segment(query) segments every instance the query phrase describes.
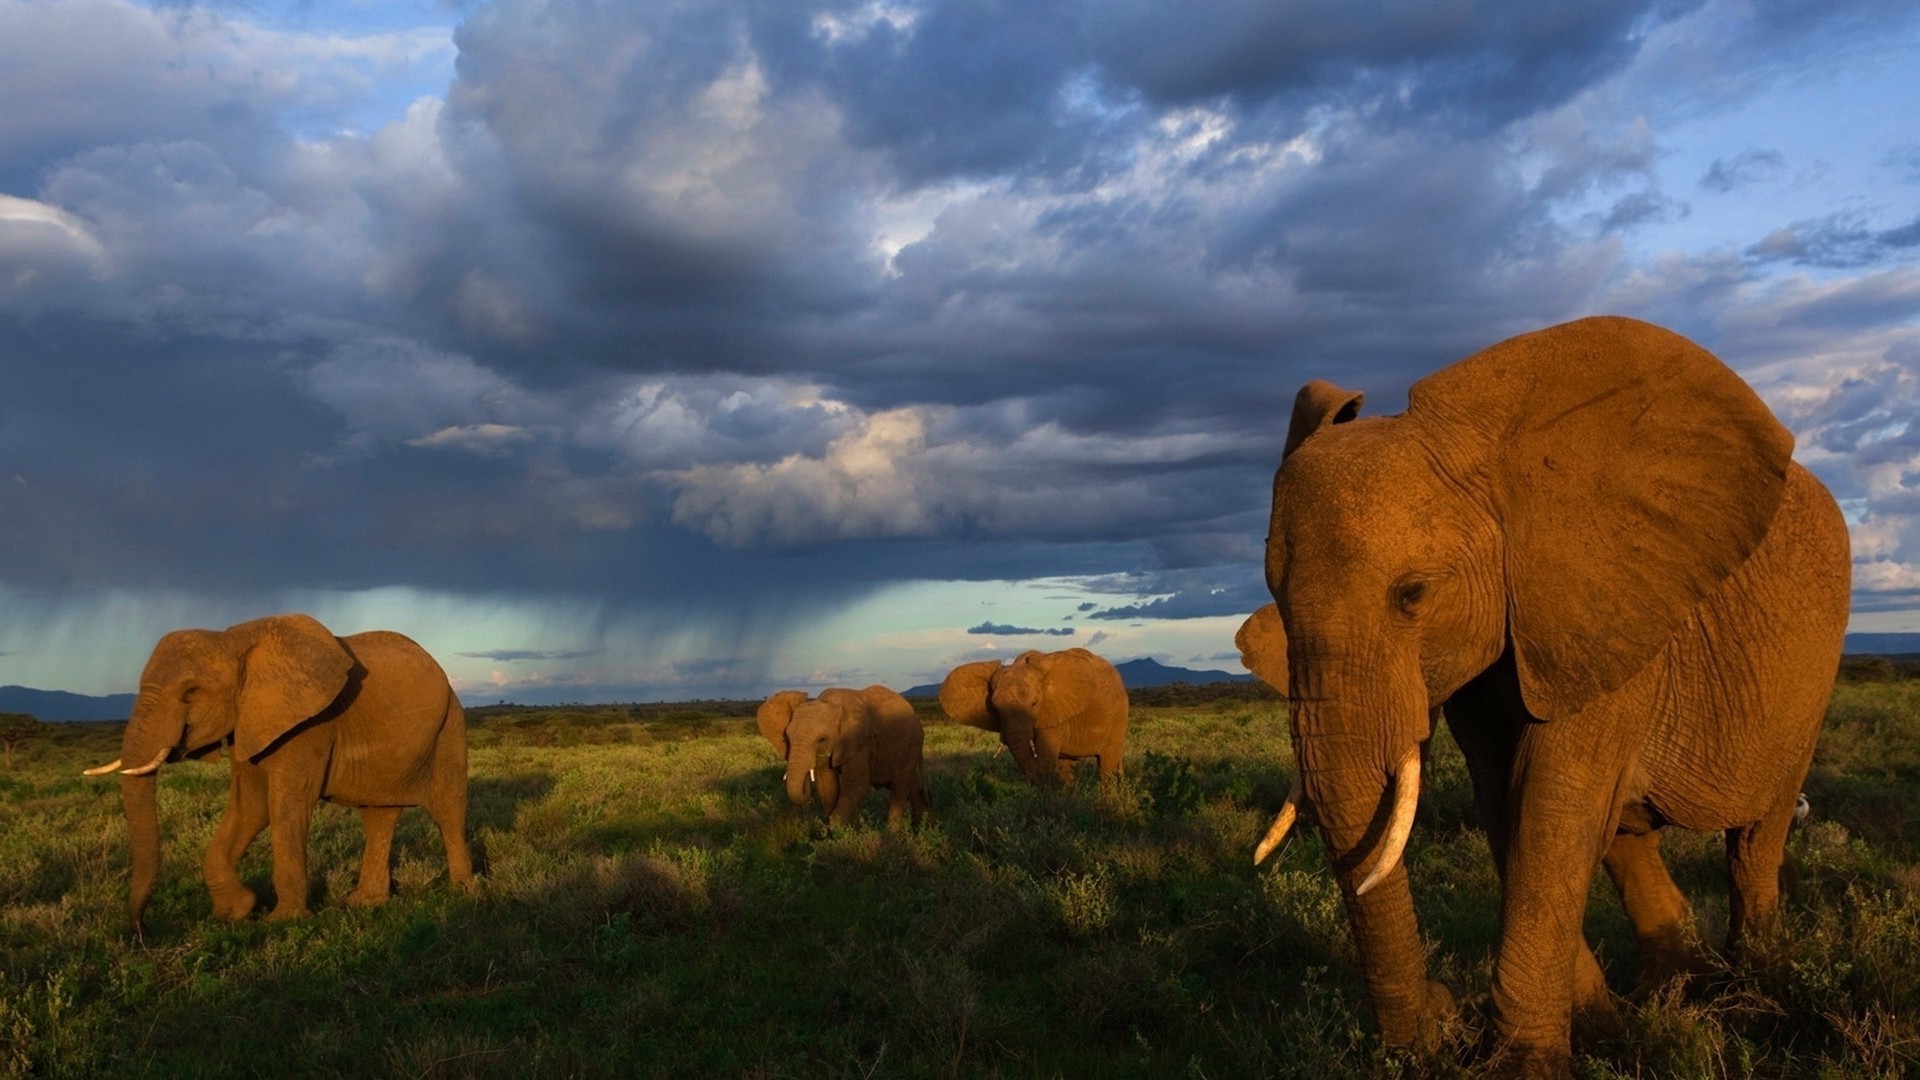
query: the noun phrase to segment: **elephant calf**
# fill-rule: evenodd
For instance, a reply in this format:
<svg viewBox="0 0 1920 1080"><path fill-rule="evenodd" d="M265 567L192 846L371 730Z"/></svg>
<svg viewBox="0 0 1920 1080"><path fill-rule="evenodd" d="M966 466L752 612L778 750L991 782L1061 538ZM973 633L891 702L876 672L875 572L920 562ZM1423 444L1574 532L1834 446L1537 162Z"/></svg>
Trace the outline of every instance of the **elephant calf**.
<svg viewBox="0 0 1920 1080"><path fill-rule="evenodd" d="M810 699L803 691L780 691L766 700L756 714L760 731L788 764L784 783L795 807L807 804L809 783L817 788L822 811L834 825L851 823L863 802L875 786L889 790L888 829L897 831L910 805L917 821L927 812L928 802L922 767L923 730L913 706L896 692L876 684L860 691L833 687Z"/></svg>
<svg viewBox="0 0 1920 1080"><path fill-rule="evenodd" d="M253 620L222 631L179 629L161 638L143 672L119 761L86 771L92 777L119 771L133 854L129 909L136 932L157 876L160 854L155 791L158 769L169 761L214 754L227 743L232 757L230 799L202 866L215 917L234 921L248 916L257 900L236 873L241 855L262 830L271 827L276 903L270 919L281 920L308 914L306 852L311 813L320 799L360 808L366 839L358 886L346 899L356 905L378 904L388 898L390 844L401 808L424 805L442 832L452 882L469 886L474 878L464 830L467 795L467 749L464 713L441 667L419 645L397 633L377 631L338 638L308 615L288 614Z"/></svg>

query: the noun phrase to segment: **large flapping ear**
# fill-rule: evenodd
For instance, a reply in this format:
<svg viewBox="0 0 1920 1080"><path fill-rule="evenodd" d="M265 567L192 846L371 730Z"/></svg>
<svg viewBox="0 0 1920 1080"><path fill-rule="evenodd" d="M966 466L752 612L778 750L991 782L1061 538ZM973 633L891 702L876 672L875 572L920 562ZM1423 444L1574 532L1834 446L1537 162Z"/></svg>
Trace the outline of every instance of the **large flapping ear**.
<svg viewBox="0 0 1920 1080"><path fill-rule="evenodd" d="M1346 422L1355 418L1364 401L1364 393L1343 389L1322 379L1306 383L1297 394L1283 451L1283 459L1291 454L1309 437L1326 426Z"/></svg>
<svg viewBox="0 0 1920 1080"><path fill-rule="evenodd" d="M290 614L269 617L230 627L226 632L241 650L238 713L234 736L236 757L250 761L299 724L326 710L343 691L354 665L353 657L330 631L308 615Z"/></svg>
<svg viewBox="0 0 1920 1080"><path fill-rule="evenodd" d="M1677 334L1633 319L1589 318L1510 339L1420 381L1410 390L1408 417L1449 431L1447 438L1485 447L1491 503L1504 537L1509 626L1526 706L1534 715L1548 720L1578 712L1598 695L1620 687L1665 646L1696 606L1749 556L1767 531L1781 500L1793 439L1743 379L1706 351Z"/></svg>
<svg viewBox="0 0 1920 1080"><path fill-rule="evenodd" d="M772 695L757 709L756 718L759 731L773 747L783 761L788 758L790 749L787 731L795 707L809 697L805 691L785 690Z"/></svg>
<svg viewBox="0 0 1920 1080"><path fill-rule="evenodd" d="M1003 668L998 660L985 660L961 665L952 670L941 684L938 699L943 711L955 722L995 732L1000 731L1000 721L989 706L988 696L991 679Z"/></svg>
<svg viewBox="0 0 1920 1080"><path fill-rule="evenodd" d="M1258 678L1283 695L1289 693L1289 675L1285 629L1275 604L1266 604L1247 618L1236 633L1235 643L1241 655L1241 662Z"/></svg>

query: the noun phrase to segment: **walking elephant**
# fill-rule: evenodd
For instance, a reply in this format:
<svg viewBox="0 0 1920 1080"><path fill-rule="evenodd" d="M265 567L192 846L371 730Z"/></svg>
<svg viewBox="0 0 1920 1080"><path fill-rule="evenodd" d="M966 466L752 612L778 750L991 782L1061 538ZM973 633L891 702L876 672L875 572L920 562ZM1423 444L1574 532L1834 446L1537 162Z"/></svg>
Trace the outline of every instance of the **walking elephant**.
<svg viewBox="0 0 1920 1080"><path fill-rule="evenodd" d="M1833 683L1848 613L1850 565L1847 529L1830 493L1791 458L1792 438L1738 376L1693 342L1628 318L1590 318L1507 340L1416 382L1400 416L1355 420L1363 396L1316 380L1299 392L1274 486L1265 568L1278 617L1256 618L1242 642L1269 635L1248 665L1287 691L1300 780L1256 857L1278 844L1300 801L1313 807L1337 874L1382 1037L1394 1044L1421 1043L1453 1006L1448 991L1429 980L1401 856L1418 798L1421 758L1441 712L1464 754L1502 885L1501 932L1492 975L1496 1073L1568 1076L1571 1016L1613 1008L1581 927L1591 876L1602 865L1619 888L1647 971L1683 965L1687 906L1658 856L1658 829L1671 825L1726 834L1732 948L1774 913L1786 834Z"/></svg>
<svg viewBox="0 0 1920 1080"><path fill-rule="evenodd" d="M782 691L766 699L758 713L760 730L788 764L784 779L790 801L796 806L807 805L810 785L816 788L822 810L832 825L849 825L874 787L888 790L888 829L898 830L910 806L916 822L929 811L922 759L924 732L913 706L896 692L876 684L863 690L831 688L810 699L803 691Z"/></svg>
<svg viewBox="0 0 1920 1080"><path fill-rule="evenodd" d="M213 755L225 744L232 754L230 797L202 866L215 918L245 919L257 900L236 873L241 855L262 830L271 828L276 905L268 918L279 921L308 914L307 842L312 811L321 799L360 809L366 839L358 885L346 899L356 905L378 904L388 898L391 842L401 808L424 805L441 831L453 883L470 886L474 876L464 831L467 796L467 749L464 713L439 664L417 644L396 632L376 631L338 638L309 616L289 613L245 622L221 631L192 629L170 632L159 641L146 665L118 760L86 772L95 777L119 771L133 857L128 909L137 932L158 873L160 848L155 791L158 771L168 761Z"/></svg>
<svg viewBox="0 0 1920 1080"><path fill-rule="evenodd" d="M998 733L1028 778L1036 784L1070 780L1075 761L1096 757L1102 781L1122 772L1129 703L1120 675L1110 662L1080 647L1049 653L1027 651L1006 665L992 660L964 664L952 670L940 686L939 701L946 714L956 722Z"/></svg>

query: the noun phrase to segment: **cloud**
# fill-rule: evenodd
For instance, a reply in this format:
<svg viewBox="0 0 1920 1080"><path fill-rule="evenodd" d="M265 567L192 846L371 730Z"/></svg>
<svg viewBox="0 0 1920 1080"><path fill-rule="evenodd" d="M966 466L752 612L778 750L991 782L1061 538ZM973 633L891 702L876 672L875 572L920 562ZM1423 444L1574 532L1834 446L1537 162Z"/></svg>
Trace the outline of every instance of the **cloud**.
<svg viewBox="0 0 1920 1080"><path fill-rule="evenodd" d="M1746 250L1749 257L1761 263L1782 262L1796 265L1832 269L1855 269L1909 258L1911 252L1920 247L1920 217L1890 228L1876 228L1867 224L1857 213L1843 212L1817 220L1797 222L1773 232Z"/></svg>
<svg viewBox="0 0 1920 1080"><path fill-rule="evenodd" d="M1787 166L1784 156L1777 151L1749 147L1730 158L1716 158L1699 181L1699 187L1722 194L1780 176Z"/></svg>
<svg viewBox="0 0 1920 1080"><path fill-rule="evenodd" d="M1073 628L1037 628L984 622L965 631L969 634L1003 636L1040 635L1055 636L1073 636L1077 631Z"/></svg>

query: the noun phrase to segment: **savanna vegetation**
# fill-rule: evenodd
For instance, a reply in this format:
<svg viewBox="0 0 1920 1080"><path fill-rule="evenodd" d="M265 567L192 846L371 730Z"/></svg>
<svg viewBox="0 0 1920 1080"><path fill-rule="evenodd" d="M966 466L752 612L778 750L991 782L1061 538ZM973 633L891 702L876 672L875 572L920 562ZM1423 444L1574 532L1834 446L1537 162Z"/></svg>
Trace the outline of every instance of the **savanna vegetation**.
<svg viewBox="0 0 1920 1080"><path fill-rule="evenodd" d="M883 800L873 798L859 826L832 834L790 806L746 705L473 709L471 829L484 874L475 897L449 887L440 843L424 811L406 813L396 845L398 895L381 909L345 908L360 850L357 816L323 807L314 823L315 917L292 925L212 924L197 869L227 792L225 764L180 763L159 781L166 864L141 942L125 926L127 844L115 782L82 780L80 770L117 752L117 725L56 725L21 741L0 777L0 1077L315 1075L348 1077L783 1076L1457 1076L1482 1032L1470 1003L1443 1052L1420 1060L1390 1057L1369 1036L1338 894L1310 829L1257 872L1249 853L1290 782L1283 704L1252 690L1179 693L1136 708L1122 783L1032 790L989 733L930 721L926 750L935 821L901 836L879 828ZM1814 811L1790 841L1799 879L1780 933L1742 961L1629 1003L1626 1036L1577 1061L1587 1077L1885 1076L1920 1067L1920 682L1896 666L1844 673L1807 789ZM1408 860L1437 975L1458 989L1485 990L1497 922L1497 888L1460 759L1441 735ZM1719 838L1672 833L1666 854L1712 941L1726 921ZM1587 923L1619 991L1632 991L1630 931L1602 878ZM271 869L264 840L249 853L241 874L268 901Z"/></svg>

